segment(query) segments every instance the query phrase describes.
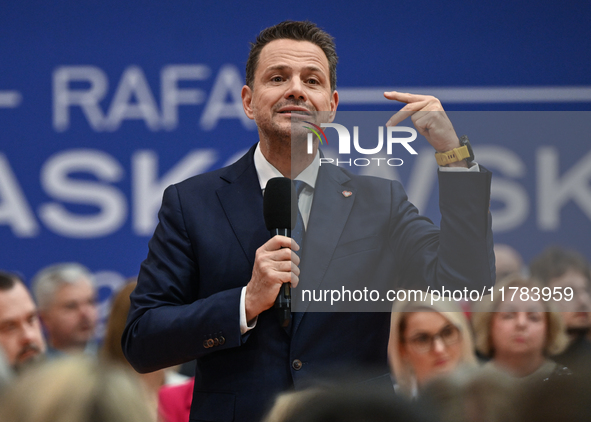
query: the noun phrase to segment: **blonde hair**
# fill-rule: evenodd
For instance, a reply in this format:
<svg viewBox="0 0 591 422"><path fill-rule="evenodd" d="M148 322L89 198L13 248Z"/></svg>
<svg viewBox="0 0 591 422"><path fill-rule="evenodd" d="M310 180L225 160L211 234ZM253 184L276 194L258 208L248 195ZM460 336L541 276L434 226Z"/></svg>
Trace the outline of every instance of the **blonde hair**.
<svg viewBox="0 0 591 422"><path fill-rule="evenodd" d="M413 312L436 312L440 314L458 329L461 335L461 356L460 363L469 367L477 366L470 326L463 312L457 303L449 298L439 298L438 302L431 294L423 293L415 296L414 300L398 301L394 304L391 319L391 328L388 349L389 362L400 392L409 397L413 394L414 370L406 360L401 357L400 350L402 333L401 328L407 314Z"/></svg>
<svg viewBox="0 0 591 422"><path fill-rule="evenodd" d="M490 357L494 357L494 347L491 334L493 316L502 302L501 299L501 292L503 288L506 301L511 291L508 287L526 287L529 291L536 287L541 289L541 285L534 280L525 278L519 276L514 276L505 279L496 285L494 295L485 297L482 302L478 303L475 307L475 311L472 315L472 323L475 335L475 342L476 348L483 356ZM547 325L546 344L543 352L545 356L549 356L559 354L565 349L568 344L568 338L565 332L564 323L560 314L554 310L554 305L549 301L540 300L543 305L544 305Z"/></svg>
<svg viewBox="0 0 591 422"><path fill-rule="evenodd" d="M86 356L81 355L68 357L51 361L26 372L7 388L0 401L0 412L3 422L143 422L151 420L145 402L145 397L135 378L126 370L99 362Z"/></svg>
<svg viewBox="0 0 591 422"><path fill-rule="evenodd" d="M114 297L107 324L102 347L100 353L102 358L126 365L130 365L124 355L121 344L121 340L126 323L127 317L130 307L130 295L137 284L136 278L128 279L128 283L124 285Z"/></svg>

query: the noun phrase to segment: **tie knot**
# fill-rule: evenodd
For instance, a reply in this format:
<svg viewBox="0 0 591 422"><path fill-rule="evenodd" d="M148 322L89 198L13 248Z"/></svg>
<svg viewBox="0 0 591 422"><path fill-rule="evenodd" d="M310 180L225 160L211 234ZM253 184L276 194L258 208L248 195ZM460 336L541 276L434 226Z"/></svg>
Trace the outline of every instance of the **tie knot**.
<svg viewBox="0 0 591 422"><path fill-rule="evenodd" d="M305 187L308 186L306 182L299 180L294 180L293 182L295 187L296 193L296 195L299 199L299 196Z"/></svg>

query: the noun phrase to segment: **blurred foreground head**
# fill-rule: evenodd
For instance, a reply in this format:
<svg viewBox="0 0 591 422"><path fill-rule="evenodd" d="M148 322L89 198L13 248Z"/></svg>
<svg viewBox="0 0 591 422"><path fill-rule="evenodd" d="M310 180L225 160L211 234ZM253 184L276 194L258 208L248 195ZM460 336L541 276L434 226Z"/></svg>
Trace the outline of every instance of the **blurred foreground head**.
<svg viewBox="0 0 591 422"><path fill-rule="evenodd" d="M430 420L423 415L410 403L395 396L392 390L388 391L365 386L361 384L342 387L335 387L327 389L316 388L280 395L277 399L273 407L263 422L413 422L425 422Z"/></svg>
<svg viewBox="0 0 591 422"><path fill-rule="evenodd" d="M468 368L464 367L447 376L438 378L427 386L420 400L421 404L435 410L441 422L517 422L521 420L516 417L515 412L520 403L515 399L520 390L511 377L499 371L486 371L479 368Z"/></svg>
<svg viewBox="0 0 591 422"><path fill-rule="evenodd" d="M7 388L0 401L0 412L3 422L143 422L151 420L145 402L145 396L133 376L121 368L102 364L95 359L83 356L71 356L47 362L25 373Z"/></svg>
<svg viewBox="0 0 591 422"><path fill-rule="evenodd" d="M522 389L515 399L520 404L516 408L516 416L518 421L537 422L552 422L557 421L580 422L588 422L591 417L591 403L589 399L591 392L591 373L588 368L568 377L559 377L550 382L546 382L533 385L526 389Z"/></svg>

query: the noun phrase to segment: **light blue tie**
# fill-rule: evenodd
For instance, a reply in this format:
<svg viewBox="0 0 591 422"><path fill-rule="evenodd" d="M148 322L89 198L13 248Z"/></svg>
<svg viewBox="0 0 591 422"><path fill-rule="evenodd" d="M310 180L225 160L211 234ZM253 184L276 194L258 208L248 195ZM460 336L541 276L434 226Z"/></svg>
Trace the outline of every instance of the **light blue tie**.
<svg viewBox="0 0 591 422"><path fill-rule="evenodd" d="M292 232L292 237L301 248L296 252L301 258L301 254L305 232L305 228L303 220L298 204L296 204L297 210L297 219L296 224ZM308 186L307 183L300 180L293 180L296 192L296 197L299 203L299 197L304 188Z"/></svg>

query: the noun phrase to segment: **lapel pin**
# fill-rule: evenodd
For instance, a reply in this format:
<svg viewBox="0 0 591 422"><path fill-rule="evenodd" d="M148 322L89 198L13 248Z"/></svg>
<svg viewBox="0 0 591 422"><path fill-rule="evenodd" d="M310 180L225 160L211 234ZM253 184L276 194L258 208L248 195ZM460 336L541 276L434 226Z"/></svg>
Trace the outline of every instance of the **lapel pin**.
<svg viewBox="0 0 591 422"><path fill-rule="evenodd" d="M343 191L342 190L342 195L347 198L348 196L349 198L352 194L352 192L350 191L345 191L347 190Z"/></svg>

